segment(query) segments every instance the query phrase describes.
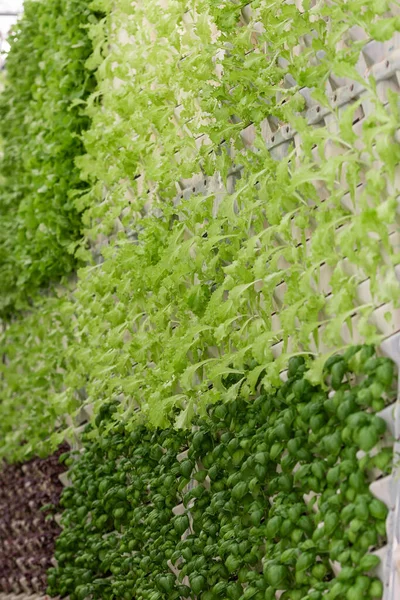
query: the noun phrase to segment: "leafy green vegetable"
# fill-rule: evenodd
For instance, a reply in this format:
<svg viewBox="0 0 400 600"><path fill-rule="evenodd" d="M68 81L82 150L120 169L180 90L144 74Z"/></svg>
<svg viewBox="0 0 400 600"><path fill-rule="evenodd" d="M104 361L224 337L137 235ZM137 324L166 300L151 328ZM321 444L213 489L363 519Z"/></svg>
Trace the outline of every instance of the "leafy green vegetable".
<svg viewBox="0 0 400 600"><path fill-rule="evenodd" d="M70 316L72 335L61 336L56 350L43 354L50 403L57 415L72 416L79 398L92 405L97 416L104 404L124 397L114 418L148 423L153 427L188 427L196 414L204 416L208 405L220 402L220 419L239 393L249 401L262 383L268 391L280 387L280 373L289 365L290 376L300 375L293 393L298 403L309 403L313 384L325 383L339 389L352 369L367 374L379 368L379 377L339 411L344 420L354 401L377 412L386 402L381 389L391 380L392 368L379 358L371 365L371 345L380 339L370 317L374 308L390 301L395 308L400 298L395 266L400 260L390 232L396 224L397 199L391 187L400 153L395 139L399 117L397 100L390 90L384 103L373 80L364 80L356 69L362 45L352 40L352 27L395 33L398 23L373 0L299 6L260 2L242 12L242 3L200 1L195 8L149 0L145 4L103 0L82 4L82 0L30 1L13 37L9 59L9 83L2 100L5 153L3 164L0 246L1 311L23 308L36 290L72 271L76 259L88 263L78 274L75 292L60 309ZM324 88L331 73L364 84L363 99L373 108L356 135L353 125L359 99L342 112L331 106ZM316 438L325 429L321 452L340 453L341 443L329 426L329 415L316 410L309 424ZM326 364L318 349L328 347L327 356L354 336L353 325L369 347L357 347ZM296 168L290 143L271 149L276 125L283 123L296 135ZM303 88L315 89L317 128L306 122ZM10 429L17 432L14 450L8 437L7 454L14 456L22 438L17 410L6 417ZM349 428L342 436L360 436L365 449L381 434L369 422L362 434ZM369 303L359 306L359 284L369 278ZM43 444L31 427L24 438L32 451ZM52 369L55 351L65 370L61 393L56 369ZM287 445L286 424L278 423L275 443ZM284 476L272 485L290 490L291 480ZM263 464L253 468L259 481L265 476ZM317 490L321 479L310 473L310 485ZM339 409L338 399L329 398L332 413ZM242 446L231 455L240 464ZM376 157L383 163L377 177ZM302 42L313 31L312 44ZM247 133L253 131L255 140L248 143ZM333 127L320 127L326 117ZM347 40L338 53L338 41ZM84 232L80 240L81 214ZM39 410L31 418L40 421ZM274 159L284 149L289 153Z"/></svg>
<svg viewBox="0 0 400 600"><path fill-rule="evenodd" d="M79 597L83 586L89 586L92 599L140 597L178 600L184 594L208 599L273 598L278 589L290 600L319 598L356 598L356 594L377 594L379 583L370 576L380 559L368 553L371 547L385 543L387 507L369 493L369 479L375 456L357 459L359 437L351 434L342 441L342 432L347 428L356 433L367 422L382 432L383 425L373 412L362 412L354 401L345 420L325 406L331 391L327 386L308 386L309 406L298 402L295 392L306 371L297 367L277 390L268 392L264 388L250 402L238 396L233 402L208 405L205 417L195 416L193 429L152 429L115 420L116 405L105 406L98 423L87 427L84 437L84 451L74 457L70 474L72 485L64 490L62 500L65 510L62 519L64 529L57 542L56 557L59 565L49 573L49 593ZM360 388L375 378L374 372L354 376L348 365L348 377L335 392L339 398L356 397ZM317 409L327 425L314 431L309 427ZM338 561L342 568L337 578L333 574L330 561ZM335 454L327 448L326 437L335 442ZM390 470L390 462L382 462L381 467ZM276 437L288 440L277 444ZM288 454L285 443L295 455Z"/></svg>
<svg viewBox="0 0 400 600"><path fill-rule="evenodd" d="M92 43L87 34L87 25L96 23L100 14L92 11L87 2L80 0L25 0L23 15L13 29L9 39L11 49L7 57L7 71L6 84L0 100L0 135L3 141L3 156L0 163L0 217L2 225L0 233L0 316L9 316L11 311L26 307L28 300L35 298L37 290L53 280L70 274L75 266L74 249L80 236L81 222L74 198L86 189L75 163L75 158L84 152L80 136L90 123L82 109L95 86L95 78L86 63L92 52Z"/></svg>
<svg viewBox="0 0 400 600"><path fill-rule="evenodd" d="M290 374L309 370L308 379L301 378L293 392L299 402L308 402L312 382L319 383L325 378L337 389L355 364L367 364L369 350L355 349L323 368L323 356L310 363L322 344L332 352L353 337L354 315L359 335L371 345L380 339L370 319L373 308L391 301L397 307L400 296L393 266L400 260L389 231L396 222L395 202L382 203L382 198L392 196L388 188L399 153L394 138L399 119L397 103L383 104L374 85L356 73L361 46L348 33L355 24L368 32L372 24L393 27L392 18L377 12L373 0L310 6L284 5L278 0L253 6L244 24L240 3L202 1L186 13L176 4L164 8L155 0L138 5L119 0L106 7L106 17L101 27L93 27L96 60L106 56L97 73L98 86L87 107L92 126L84 135L86 154L78 162L89 191L78 201L84 212L85 238L77 254L90 261L93 249L96 261L80 272L74 304L77 340L71 349L79 365L68 373L68 391L86 387L89 401L97 407L122 393L140 406L136 413L128 405L121 411L131 420L146 418L153 427L189 426L195 414L205 414L207 404L233 400L239 392L249 399L263 380L271 388L279 386L279 373L289 365ZM323 89L332 70L338 76L365 82L365 98L374 108L356 135L352 128L358 102L341 112L331 107ZM262 133L284 121L297 133L295 170L291 153L275 161ZM318 90L334 127L310 127L301 113L304 103L300 91L305 86ZM371 302L360 307L357 286L369 277ZM250 125L256 137L251 145L244 143L243 129ZM298 52L299 40L313 31L313 43ZM390 367L383 368L378 383L390 381ZM382 172L376 177L376 152L381 155ZM337 41L346 38L345 49L337 54ZM316 419L313 428L325 426Z"/></svg>

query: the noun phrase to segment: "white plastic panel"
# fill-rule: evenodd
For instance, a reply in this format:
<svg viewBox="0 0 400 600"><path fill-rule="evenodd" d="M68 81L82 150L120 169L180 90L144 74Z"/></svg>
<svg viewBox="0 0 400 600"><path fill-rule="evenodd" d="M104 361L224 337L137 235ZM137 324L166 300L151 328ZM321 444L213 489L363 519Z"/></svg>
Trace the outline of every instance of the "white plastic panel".
<svg viewBox="0 0 400 600"><path fill-rule="evenodd" d="M388 427L394 438L394 469L392 475L372 483L370 487L372 493L387 504L389 511L387 523L388 543L386 554L386 560L379 573L383 581L385 588L383 600L400 600L400 469L399 465L400 451L400 406L399 402L400 396L400 384L399 382L397 401L379 414L388 422ZM397 333L385 340L381 345L382 352L389 357L400 367L400 332Z"/></svg>

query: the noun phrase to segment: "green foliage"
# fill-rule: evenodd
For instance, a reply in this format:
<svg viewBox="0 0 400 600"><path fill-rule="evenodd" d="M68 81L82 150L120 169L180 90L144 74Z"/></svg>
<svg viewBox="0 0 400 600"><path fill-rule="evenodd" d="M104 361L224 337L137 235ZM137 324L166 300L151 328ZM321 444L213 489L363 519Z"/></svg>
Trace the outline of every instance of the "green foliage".
<svg viewBox="0 0 400 600"><path fill-rule="evenodd" d="M28 2L9 60L10 80L3 99L4 129L10 140L4 161L4 225L0 232L0 271L4 310L25 292L73 269L72 251L79 231L78 213L82 213L86 237L77 245L76 258L92 263L79 271L76 291L55 312L70 316L64 346L57 342L40 353L49 393L49 403L57 415L73 415L81 389L97 415L105 402L118 400L118 416L130 424L147 421L152 427L188 427L196 414L203 416L209 404L236 399L238 388L244 400L250 400L261 384L271 393L280 383L279 374L293 356L316 355L306 378L320 384L325 357L356 337L373 344L381 339L370 317L375 308L389 302L387 316L398 305L400 296L395 270L399 257L395 233L398 217L394 172L400 156L395 136L400 118L397 97L357 71L362 43L354 40L354 31L383 40L399 30L399 19L387 16L388 3L375 0L295 5L261 0L252 3L200 0L194 8L181 1L133 3L126 0L97 0L83 10L77 0ZM2 341L14 358L8 369L13 380L12 393L6 391L6 454L12 457L23 451L12 444L9 431L32 452L43 443L34 430L42 431L40 403L29 413L31 425L25 432L12 399L20 396L27 408L39 389L13 376L37 364L28 352L39 316L30 316L14 342ZM339 110L324 91L330 76L332 85L363 83L362 103L369 110L360 126L353 126L361 100ZM270 143L278 123L296 131L295 147L287 142L270 151L261 132L271 128ZM314 128L304 115L304 96L311 95L317 103L312 117L327 111ZM197 173L207 188L206 193L181 189ZM80 182L73 160L81 151L80 132L90 124L83 136L86 154L79 158ZM358 443L367 448L372 424L366 423ZM340 386L341 366L334 369L332 387ZM94 85L89 69L96 69L97 87L85 102ZM63 363L62 385L53 361ZM255 133L252 142L242 134L246 126ZM63 432L59 429L51 443L55 447ZM30 48L27 60L18 58ZM234 382L226 393L225 381Z"/></svg>
<svg viewBox="0 0 400 600"><path fill-rule="evenodd" d="M6 85L0 99L0 136L3 142L4 155L1 162L0 213L1 226L0 235L0 314L4 316L16 308L21 308L37 289L71 272L75 265L74 251L76 241L80 235L80 217L75 205L75 197L85 189L74 160L83 150L80 134L88 127L89 120L82 110L88 96L94 89L95 78L85 64L93 49L86 28L98 19L85 0L27 0L24 5L24 12L10 36L11 49L7 58L7 72Z"/></svg>
<svg viewBox="0 0 400 600"><path fill-rule="evenodd" d="M397 200L389 188L400 154L394 136L400 119L394 94L385 105L373 80L363 80L355 69L362 45L350 36L354 24L373 36L378 26L398 29L398 20L387 19L376 0L359 0L343 3L304 3L303 12L294 4L259 1L251 3L252 14L242 17L242 3L200 1L194 9L179 1L162 5L156 0L140 4L116 0L102 28L93 29L98 55L105 54L98 70L98 87L87 110L93 124L84 137L87 154L78 161L91 190L79 200L86 228L86 242L93 245L99 264L81 270L76 295L76 346L70 351L79 358L79 368L67 378L70 390L86 386L89 400L98 409L104 401L122 396L126 399L120 410L133 420L132 397L153 426L169 426L172 407L180 409L177 426L188 425L194 412L222 399L221 378L231 370L246 374L241 393L249 399L261 372L271 386L292 354L335 350L354 337L354 325L364 341L375 343L380 339L370 318L374 308L390 301L397 307L400 288L393 269L400 259L390 234L396 224ZM357 131L352 128L358 101L344 111L331 106L323 90L331 73L349 83L362 80L367 90L362 98L372 108ZM297 132L296 147L276 161L260 133L267 120L269 128L286 121ZM303 114L305 86L327 110L328 127L311 127ZM199 173L209 192L179 192L181 182ZM367 302L359 298L359 283L371 278ZM243 143L242 130L252 124L255 138L251 145ZM243 167L234 191L232 170ZM77 254L91 258L85 243ZM319 380L318 364L309 377Z"/></svg>
<svg viewBox="0 0 400 600"><path fill-rule="evenodd" d="M0 460L4 458L13 462L22 461L33 455L47 456L64 439L65 416L74 412L78 406L77 399L67 399L63 395L67 367L63 350L70 343L71 335L71 325L67 292L59 289L60 296L44 298L37 304L36 309L4 326L0 334L0 350L2 359L0 365ZM72 369L72 361L68 364Z"/></svg>
<svg viewBox="0 0 400 600"><path fill-rule="evenodd" d="M73 486L65 489L61 502L65 509L62 520L65 528L58 542L56 557L60 565L58 569L49 573L49 588L57 595L56 588L61 594L72 593L72 598L84 598L90 594L97 598L125 598L128 591L134 597L132 590L151 589L158 574L167 570L167 558L171 556L180 537L171 520L171 511L177 502L179 479L179 464L176 457L184 438L182 433L169 431L152 433L140 428L129 434L123 426L114 424L112 431L107 433L101 426L102 437L90 442L86 438L87 450L71 473ZM103 420L107 425L111 424L108 418Z"/></svg>
<svg viewBox="0 0 400 600"><path fill-rule="evenodd" d="M72 600L141 598L155 600L197 597L201 600L274 598L277 590L284 591L283 599L300 600L380 598L380 582L369 574L380 561L367 551L385 543L387 506L371 496L368 485L373 467L385 474L390 472L392 453L381 444L386 424L373 413L378 409L375 385L382 386L380 399L383 404L391 398L392 376L382 382L381 371L393 372L393 364L387 358L376 358L372 347L357 347L327 363L324 370L325 386L311 385L305 377L305 362L296 358L289 363L289 379L274 393L265 392L248 402L239 396L229 403L210 406L206 418L196 418L192 432L171 429L149 431L144 425L129 429L118 420L117 405L104 405L96 420L97 430L89 426L84 437L84 452L69 458L72 486L65 489L62 497L64 529L56 545L57 568L49 570L49 592L53 595L68 595ZM365 427L373 441L366 449L362 439ZM335 578L330 561L337 561L343 569ZM358 450L365 449L361 459Z"/></svg>

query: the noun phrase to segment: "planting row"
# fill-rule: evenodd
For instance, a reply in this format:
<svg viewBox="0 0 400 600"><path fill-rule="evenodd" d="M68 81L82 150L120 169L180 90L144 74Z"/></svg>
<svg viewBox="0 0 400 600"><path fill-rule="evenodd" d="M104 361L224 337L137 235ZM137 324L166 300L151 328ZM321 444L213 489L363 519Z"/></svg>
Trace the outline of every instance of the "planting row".
<svg viewBox="0 0 400 600"><path fill-rule="evenodd" d="M70 273L75 267L74 248L80 235L81 221L74 199L84 188L74 159L84 151L80 135L89 126L89 119L82 111L82 106L96 85L92 67L88 61L93 51L92 43L87 33L88 26L97 22L101 14L91 9L84 0L48 0L40 2L25 0L23 15L14 27L9 39L11 49L7 59L6 85L0 99L0 131L3 153L0 165L1 200L0 205L0 277L2 284L0 292L0 317L10 316L34 299L39 288Z"/></svg>
<svg viewBox="0 0 400 600"><path fill-rule="evenodd" d="M336 355L324 365L324 385L313 385L303 376L307 368L303 357L291 358L287 381L275 392L264 389L249 402L240 397L240 388L235 401L209 406L206 416L196 418L192 432L170 429L150 431L145 426L128 427L119 420L115 403L103 406L94 424L86 427L83 452L69 456L71 485L64 490L61 501L63 530L56 544L57 567L49 570L49 593L74 599L145 599L154 600L196 597L206 600L228 599L274 599L277 591L285 592L281 598L295 600L382 598L383 586L374 573L380 559L371 552L385 546L387 506L369 493L369 484L373 477L391 472L393 448L384 420L375 414L393 399L393 364L389 359L376 357L372 346L353 347L344 356ZM236 375L232 374L224 381L227 395L235 385Z"/></svg>

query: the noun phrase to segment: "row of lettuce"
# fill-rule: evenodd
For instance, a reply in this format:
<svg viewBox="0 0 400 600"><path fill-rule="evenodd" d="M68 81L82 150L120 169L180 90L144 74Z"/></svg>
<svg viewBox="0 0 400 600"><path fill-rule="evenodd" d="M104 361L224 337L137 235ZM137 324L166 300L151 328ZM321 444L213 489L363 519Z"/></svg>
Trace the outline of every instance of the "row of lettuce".
<svg viewBox="0 0 400 600"><path fill-rule="evenodd" d="M74 249L81 232L81 222L75 200L86 187L75 164L75 158L84 152L81 135L89 124L89 119L82 109L89 95L94 91L96 82L89 60L93 50L87 29L91 21L95 23L100 15L92 12L81 0L27 1L24 5L24 14L10 35L11 50L7 58L7 83L1 97L0 110L0 131L4 153L1 164L1 188L0 277L1 281L0 310L2 316L8 316L17 310L23 309L41 287L72 272L75 268Z"/></svg>

